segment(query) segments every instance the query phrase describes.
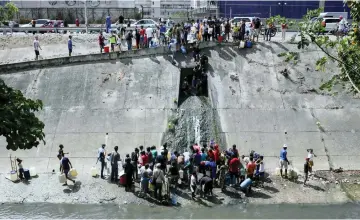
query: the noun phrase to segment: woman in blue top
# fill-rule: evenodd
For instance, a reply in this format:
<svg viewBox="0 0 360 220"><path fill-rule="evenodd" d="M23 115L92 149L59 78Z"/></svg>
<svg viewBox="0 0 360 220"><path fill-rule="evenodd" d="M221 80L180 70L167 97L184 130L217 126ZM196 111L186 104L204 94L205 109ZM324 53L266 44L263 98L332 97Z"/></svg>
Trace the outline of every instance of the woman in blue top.
<svg viewBox="0 0 360 220"><path fill-rule="evenodd" d="M207 159L207 153L205 152L205 148L201 148L201 153L202 151L201 156L201 161L206 161Z"/></svg>

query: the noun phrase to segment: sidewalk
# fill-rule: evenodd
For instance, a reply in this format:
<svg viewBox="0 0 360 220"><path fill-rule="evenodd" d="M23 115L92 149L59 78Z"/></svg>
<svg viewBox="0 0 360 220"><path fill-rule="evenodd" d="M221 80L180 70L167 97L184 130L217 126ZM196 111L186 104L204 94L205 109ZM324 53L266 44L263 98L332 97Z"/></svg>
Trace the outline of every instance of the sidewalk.
<svg viewBox="0 0 360 220"><path fill-rule="evenodd" d="M30 60L34 60L35 56L34 51L32 46L34 37L32 34L27 35L23 35L5 36L0 36L0 64L4 64L28 61ZM68 55L67 43L69 34L40 34L39 37L39 41L42 48L40 51L40 59L45 59L63 57L69 56ZM98 34L84 34L72 33L74 46L72 56L100 53L98 42ZM283 42L281 39L281 34L278 34L270 40L274 42ZM126 41L123 40L122 50L126 52L127 48ZM294 33L288 33L285 41L289 41L291 37ZM110 35L108 34L104 34L105 38L108 39ZM263 41L263 37L259 36L259 41ZM137 45L136 44L135 40L133 40L133 46Z"/></svg>

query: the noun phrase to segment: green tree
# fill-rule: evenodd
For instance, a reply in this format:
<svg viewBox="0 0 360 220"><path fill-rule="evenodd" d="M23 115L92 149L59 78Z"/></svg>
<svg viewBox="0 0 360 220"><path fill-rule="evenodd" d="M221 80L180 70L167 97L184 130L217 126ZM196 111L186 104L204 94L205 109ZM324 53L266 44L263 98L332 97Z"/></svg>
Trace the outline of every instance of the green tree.
<svg viewBox="0 0 360 220"><path fill-rule="evenodd" d="M19 11L15 4L10 2L8 3L6 3L4 7L0 6L0 23L3 23L13 19L14 17Z"/></svg>
<svg viewBox="0 0 360 220"><path fill-rule="evenodd" d="M39 145L39 141L41 141L45 144L44 137L45 139L45 135L43 131L44 127L44 123L37 118L34 113L42 109L43 105L41 100L34 100L28 99L24 97L21 91L8 87L2 79L0 79L0 136L5 136L7 143L7 149L17 150L18 149L30 149Z"/></svg>
<svg viewBox="0 0 360 220"><path fill-rule="evenodd" d="M312 18L317 17L324 10L320 9L309 11L297 25L299 29L300 39L297 43L298 45L298 49L304 49L311 45L314 45L324 52L325 55L316 61L316 69L321 71L325 70L326 65L329 61L337 63L341 71L338 75L335 76L329 81L320 86L320 89L330 91L334 85L340 82L349 82L352 86L351 90L356 93L360 93L360 37L359 33L360 11L360 1L348 1L346 2L350 10L353 21L352 25L349 28L349 32L347 36L338 36L335 40L326 35L318 35L325 30L321 23L321 20L312 20ZM288 53L285 60L286 62L292 60L289 53Z"/></svg>

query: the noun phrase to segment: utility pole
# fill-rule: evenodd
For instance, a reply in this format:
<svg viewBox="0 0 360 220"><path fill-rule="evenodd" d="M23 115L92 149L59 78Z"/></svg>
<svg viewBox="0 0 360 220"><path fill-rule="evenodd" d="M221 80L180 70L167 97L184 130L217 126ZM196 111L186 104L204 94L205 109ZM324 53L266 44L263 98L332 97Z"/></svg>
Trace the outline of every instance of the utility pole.
<svg viewBox="0 0 360 220"><path fill-rule="evenodd" d="M84 18L85 17L86 32L87 34L88 32L88 27L87 12L87 2L88 1L84 0L84 4L85 14Z"/></svg>

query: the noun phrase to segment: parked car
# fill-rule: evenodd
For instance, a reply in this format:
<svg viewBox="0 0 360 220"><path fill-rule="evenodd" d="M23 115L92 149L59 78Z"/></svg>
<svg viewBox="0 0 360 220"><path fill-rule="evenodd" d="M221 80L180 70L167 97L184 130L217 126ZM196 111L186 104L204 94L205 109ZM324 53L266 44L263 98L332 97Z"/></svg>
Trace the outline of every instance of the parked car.
<svg viewBox="0 0 360 220"><path fill-rule="evenodd" d="M49 19L38 19L37 18L35 27L42 27L50 21ZM19 26L21 27L32 27L32 23L30 21L30 23Z"/></svg>
<svg viewBox="0 0 360 220"><path fill-rule="evenodd" d="M15 28L19 28L19 24L17 22L13 21L5 21L1 23L0 22L0 27L7 27L11 28L9 27ZM15 30L12 32L16 32Z"/></svg>
<svg viewBox="0 0 360 220"><path fill-rule="evenodd" d="M115 24L111 24L111 29L121 28L120 27L119 21L118 20ZM125 23L121 26L123 27L127 27L128 23L128 19L125 19L124 22ZM138 22L134 19L129 19L130 21L130 25L135 23Z"/></svg>
<svg viewBox="0 0 360 220"><path fill-rule="evenodd" d="M131 25L132 28L140 28L142 26L145 28L152 27L150 28L155 28L160 25L155 21L151 19L142 19L132 24Z"/></svg>
<svg viewBox="0 0 360 220"><path fill-rule="evenodd" d="M328 17L322 17L318 18L314 18L313 17L312 22L321 22L321 24L324 28L326 33L334 33L337 29L338 25L340 21L340 18ZM346 22L347 26L349 25L347 21Z"/></svg>
<svg viewBox="0 0 360 220"><path fill-rule="evenodd" d="M43 25L43 27L50 28L54 28L55 21L56 21L58 26L56 27L64 27L64 21L62 20L50 20L50 21ZM54 33L56 31L54 30L50 30L52 31L47 31L45 32L50 32ZM61 32L62 34L62 31L58 31Z"/></svg>
<svg viewBox="0 0 360 220"><path fill-rule="evenodd" d="M245 20L245 26L246 24L245 30L250 32L251 26L252 21L257 19L257 17L233 17L235 18L230 21L230 23L232 28L236 25L234 24L239 24L239 22L243 21L241 20Z"/></svg>

